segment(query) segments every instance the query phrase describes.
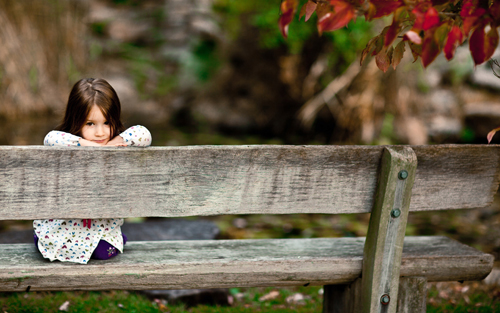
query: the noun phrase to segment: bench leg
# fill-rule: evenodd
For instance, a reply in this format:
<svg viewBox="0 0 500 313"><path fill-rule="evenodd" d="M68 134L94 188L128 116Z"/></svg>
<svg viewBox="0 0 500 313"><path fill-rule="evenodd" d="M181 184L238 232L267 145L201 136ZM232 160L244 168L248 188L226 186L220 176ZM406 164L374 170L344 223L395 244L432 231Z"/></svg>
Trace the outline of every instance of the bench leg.
<svg viewBox="0 0 500 313"><path fill-rule="evenodd" d="M397 313L426 313L427 280L425 277L401 277L399 283L398 298Z"/></svg>
<svg viewBox="0 0 500 313"><path fill-rule="evenodd" d="M323 313L353 313L360 312L360 306L361 302L359 300L361 296L361 278L356 280L356 281L349 285L327 285L322 288L324 288Z"/></svg>
<svg viewBox="0 0 500 313"><path fill-rule="evenodd" d="M356 313L361 312L361 302L359 301L361 294L361 279L358 279L350 285L328 285L324 286L324 290L323 313ZM399 281L397 313L426 313L427 280L426 277L401 277Z"/></svg>

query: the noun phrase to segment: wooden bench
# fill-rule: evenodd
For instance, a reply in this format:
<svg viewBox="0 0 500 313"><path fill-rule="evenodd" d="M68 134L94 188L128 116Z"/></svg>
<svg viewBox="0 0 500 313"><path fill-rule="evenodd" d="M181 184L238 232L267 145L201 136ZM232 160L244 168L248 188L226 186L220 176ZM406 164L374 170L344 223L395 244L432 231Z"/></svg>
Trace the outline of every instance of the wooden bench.
<svg viewBox="0 0 500 313"><path fill-rule="evenodd" d="M147 289L177 289L235 287L324 285L324 312L360 312L362 307L364 312L425 312L426 281L458 281L483 279L492 269L494 257L445 237L404 237L408 211L480 208L491 203L499 184L500 146L452 145L424 146L216 146L128 148L65 148L30 146L0 146L0 220L28 220L46 218L175 217L230 214L361 213L372 212L367 238L335 238L127 242L124 253L106 261L91 260L87 265L53 262L43 259L32 244L0 244L0 291Z"/></svg>

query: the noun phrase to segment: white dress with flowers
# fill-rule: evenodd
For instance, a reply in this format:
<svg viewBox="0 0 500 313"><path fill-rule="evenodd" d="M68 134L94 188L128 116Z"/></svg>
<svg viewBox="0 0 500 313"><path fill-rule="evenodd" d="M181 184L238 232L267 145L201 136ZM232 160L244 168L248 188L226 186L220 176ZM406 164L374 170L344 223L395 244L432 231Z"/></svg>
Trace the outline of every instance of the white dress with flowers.
<svg viewBox="0 0 500 313"><path fill-rule="evenodd" d="M123 223L123 219L119 219L91 219L92 223L90 228L84 227L82 219L56 219L34 220L33 225L35 233L38 238L38 248L44 258L50 259L50 261L59 260L65 262L72 262L86 264L101 239L114 246L118 251L123 252L123 239L121 231L121 226ZM127 129L120 135L128 146L132 146L145 147L151 145L151 135L148 129L140 125L136 125ZM44 145L49 146L80 146L79 141L80 137L67 133L59 131L51 131L46 136L44 140Z"/></svg>

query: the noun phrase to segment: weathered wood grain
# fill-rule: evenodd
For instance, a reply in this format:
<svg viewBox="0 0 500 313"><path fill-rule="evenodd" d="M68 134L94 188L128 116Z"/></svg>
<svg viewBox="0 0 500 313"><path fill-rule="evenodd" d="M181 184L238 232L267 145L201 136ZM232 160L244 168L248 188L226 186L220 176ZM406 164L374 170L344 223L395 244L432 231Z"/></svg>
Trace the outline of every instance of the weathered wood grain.
<svg viewBox="0 0 500 313"><path fill-rule="evenodd" d="M401 259L412 190L417 166L417 158L413 150L409 147L389 147L384 150L382 158L381 167L374 207L372 211L364 251L361 303L363 307L362 312L371 313L379 312L396 313ZM387 295L390 300L384 305L381 300L382 295ZM406 177L399 177L404 170Z"/></svg>
<svg viewBox="0 0 500 313"><path fill-rule="evenodd" d="M358 313L362 311L361 303L361 278L359 278L350 284L346 285L328 285L324 286L323 305L323 313Z"/></svg>
<svg viewBox="0 0 500 313"><path fill-rule="evenodd" d="M427 287L427 281L425 277L402 277L399 283L397 305L397 313L425 313L427 308L426 309Z"/></svg>
<svg viewBox="0 0 500 313"><path fill-rule="evenodd" d="M194 216L228 214L346 213L370 212L373 205L378 170L383 146L219 146L124 148L75 148L28 146L0 146L0 219L75 218L93 218L159 216ZM490 203L498 187L499 179L500 145L439 145L413 147L418 158L418 166L410 210L414 211L484 207Z"/></svg>
<svg viewBox="0 0 500 313"><path fill-rule="evenodd" d="M32 244L0 245L0 291L24 291L30 286L30 290L99 290L122 289L136 290L145 289L182 289L227 287L278 286L345 284L351 283L361 275L364 238L318 238L314 239L223 240L134 242L127 243L124 254L106 261L91 260L87 265L53 262L43 259ZM425 276L430 281L480 280L490 272L493 265L493 256L486 254L445 237L406 237L400 276Z"/></svg>
<svg viewBox="0 0 500 313"><path fill-rule="evenodd" d="M330 285L324 286L324 298L323 313L357 313L362 312L361 303L358 299L361 299L361 279L357 279L352 283L348 285ZM427 280L423 277L401 277L399 281L397 304L397 313L426 313Z"/></svg>

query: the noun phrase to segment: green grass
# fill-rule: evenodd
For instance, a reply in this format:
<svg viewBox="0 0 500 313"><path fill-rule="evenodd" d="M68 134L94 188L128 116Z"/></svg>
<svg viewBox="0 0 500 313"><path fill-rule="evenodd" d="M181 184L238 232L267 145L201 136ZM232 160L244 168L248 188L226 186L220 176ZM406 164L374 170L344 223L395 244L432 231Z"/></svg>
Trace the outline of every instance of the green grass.
<svg viewBox="0 0 500 313"><path fill-rule="evenodd" d="M251 288L243 290L236 288L230 290L231 296L234 300L233 306L217 306L199 305L195 307L188 308L183 304L170 304L158 299L150 299L144 295L139 293L124 291L90 292L41 292L19 293L0 293L0 309L4 312L29 312L37 313L60 312L59 308L64 302L69 301L68 312L169 312L173 313L182 312L191 312L195 313L210 312L304 312L321 312L322 304L322 297L319 291L321 287L313 286L311 287L289 288L278 289L274 288ZM297 303L287 303L286 298L296 293L304 294L304 300ZM258 299L274 290L279 291L279 296L273 299L262 301Z"/></svg>
<svg viewBox="0 0 500 313"><path fill-rule="evenodd" d="M229 290L230 297L234 300L232 306L218 306L200 305L193 307L187 307L183 304L170 304L163 300L157 299L151 299L140 293L124 291L89 292L41 292L19 293L0 293L0 309L4 312L60 312L59 308L64 302L69 301L68 312L169 312L173 313L186 312L194 313L215 312L227 313L250 312L268 312L289 313L322 312L322 288L318 286L310 286L308 287L286 288L233 288ZM462 284L455 282L449 283L433 283L429 285L427 312L445 313L450 312L500 312L500 289L488 287L479 282L467 282ZM297 293L302 294L304 299L298 302L290 301L291 296ZM260 298L274 291L278 291L278 295L272 299L264 300Z"/></svg>
<svg viewBox="0 0 500 313"><path fill-rule="evenodd" d="M158 312L158 307L142 295L122 291L118 292L110 291L112 292L46 292L14 293L3 293L0 297L0 307L3 312L28 312L33 313L60 312L59 307L68 300L70 304L67 312Z"/></svg>
<svg viewBox="0 0 500 313"><path fill-rule="evenodd" d="M427 300L427 313L466 313L470 312L487 313L500 313L500 288L496 287L489 287L482 283L478 282L469 282L462 284L455 281L450 283L434 283L429 285Z"/></svg>

